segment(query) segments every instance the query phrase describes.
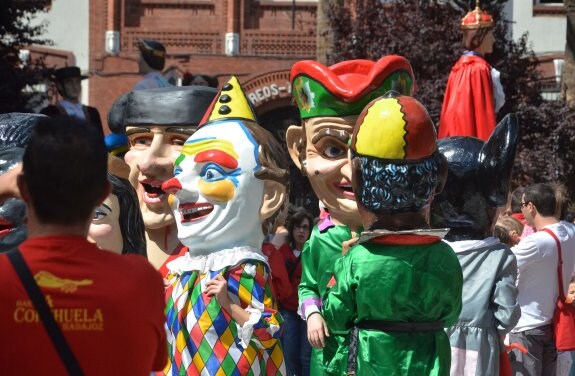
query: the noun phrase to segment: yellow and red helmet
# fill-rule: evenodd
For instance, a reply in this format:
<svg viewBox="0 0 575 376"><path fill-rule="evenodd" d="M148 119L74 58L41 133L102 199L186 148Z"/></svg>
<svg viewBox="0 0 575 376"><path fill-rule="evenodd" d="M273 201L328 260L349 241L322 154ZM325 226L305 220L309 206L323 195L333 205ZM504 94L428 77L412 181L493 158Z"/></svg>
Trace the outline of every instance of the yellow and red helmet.
<svg viewBox="0 0 575 376"><path fill-rule="evenodd" d="M364 156L386 160L397 163L408 163L416 162L431 156L436 152L436 141L437 137L435 127L425 107L418 101L412 97L404 96L392 91L374 100L367 105L359 116L352 139L351 148L355 155Z"/></svg>

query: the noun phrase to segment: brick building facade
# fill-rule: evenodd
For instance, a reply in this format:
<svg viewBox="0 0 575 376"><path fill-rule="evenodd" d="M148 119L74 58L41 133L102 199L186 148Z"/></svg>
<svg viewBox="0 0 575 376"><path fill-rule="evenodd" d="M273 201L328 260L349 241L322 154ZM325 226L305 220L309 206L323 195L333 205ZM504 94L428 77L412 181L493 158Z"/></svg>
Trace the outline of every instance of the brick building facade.
<svg viewBox="0 0 575 376"><path fill-rule="evenodd" d="M89 104L98 108L104 120L112 104L117 97L130 90L142 77L138 74L138 55L137 43L140 38L157 40L167 48L167 59L163 75L177 83L185 72L209 74L217 77L220 85L231 75L236 75L242 84L258 115L260 123L274 134L285 145L285 130L289 125L299 123L299 115L292 103L289 72L294 62L305 59L316 59L316 19L317 1L280 0L90 0L89 5ZM317 201L306 178L292 165L292 177L290 201L297 205L311 207L313 213L317 212Z"/></svg>
<svg viewBox="0 0 575 376"><path fill-rule="evenodd" d="M138 73L138 58L137 41L141 38L158 40L167 47L167 59L164 74L175 82L186 72L210 74L218 77L220 84L231 75L236 75L243 84L259 115L269 119L270 112L295 113L289 109L290 105L289 70L294 62L303 59L314 59L316 46L315 21L317 2L310 1L198 0L91 0L89 33L90 53L90 63L89 104L98 108L102 115L106 115L114 100L123 93L130 90L141 77ZM115 42L119 49L111 53L110 46ZM108 33L108 38L116 37L115 41L106 39Z"/></svg>

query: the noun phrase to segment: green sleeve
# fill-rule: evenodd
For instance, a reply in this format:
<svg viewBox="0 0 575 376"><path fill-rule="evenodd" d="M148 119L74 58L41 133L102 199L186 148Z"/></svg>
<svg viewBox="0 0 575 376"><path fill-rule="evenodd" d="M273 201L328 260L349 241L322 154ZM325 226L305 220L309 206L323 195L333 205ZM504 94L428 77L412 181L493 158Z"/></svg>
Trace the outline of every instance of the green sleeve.
<svg viewBox="0 0 575 376"><path fill-rule="evenodd" d="M341 258L336 261L334 275L324 295L323 308L323 316L330 331L345 331L352 327L354 322L357 317L356 306L356 294L357 284L354 277L352 250L347 255Z"/></svg>
<svg viewBox="0 0 575 376"><path fill-rule="evenodd" d="M312 235L304 245L301 256L302 272L300 283L298 287L298 291L299 307L303 318L306 319L308 315L314 312L318 312L321 308L321 300L319 295L316 268L317 263L312 250L313 246L314 233L318 230L314 228Z"/></svg>

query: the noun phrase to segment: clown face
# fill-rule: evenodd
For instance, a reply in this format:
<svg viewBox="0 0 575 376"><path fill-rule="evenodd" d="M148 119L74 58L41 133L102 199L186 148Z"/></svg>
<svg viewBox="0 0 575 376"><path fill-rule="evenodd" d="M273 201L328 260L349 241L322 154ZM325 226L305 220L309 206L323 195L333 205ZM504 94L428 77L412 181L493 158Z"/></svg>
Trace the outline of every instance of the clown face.
<svg viewBox="0 0 575 376"><path fill-rule="evenodd" d="M352 225L359 222L357 207L351 184L351 170L348 159L348 142L351 137L356 119L356 115L346 117L323 117L311 118L304 121L306 142L305 159L301 168L307 175L315 193L328 210L334 222Z"/></svg>
<svg viewBox="0 0 575 376"><path fill-rule="evenodd" d="M261 168L258 159L258 146L246 127L239 121L222 121L205 125L187 140L175 164L174 178L163 184L162 188L176 197L172 203L178 229L178 236L182 243L190 248L190 254L204 254L237 246L248 246L259 247L263 239L260 214L264 189L264 181L256 178L253 174Z"/></svg>
<svg viewBox="0 0 575 376"><path fill-rule="evenodd" d="M173 224L174 220L171 210L166 200L167 196L161 189L161 184L173 176L173 165L180 152L184 143L193 129L185 130L180 128L161 126L129 126L126 130L130 143L130 149L126 154L124 158L130 169L129 181L135 189L137 193L144 222L146 229L159 229Z"/></svg>

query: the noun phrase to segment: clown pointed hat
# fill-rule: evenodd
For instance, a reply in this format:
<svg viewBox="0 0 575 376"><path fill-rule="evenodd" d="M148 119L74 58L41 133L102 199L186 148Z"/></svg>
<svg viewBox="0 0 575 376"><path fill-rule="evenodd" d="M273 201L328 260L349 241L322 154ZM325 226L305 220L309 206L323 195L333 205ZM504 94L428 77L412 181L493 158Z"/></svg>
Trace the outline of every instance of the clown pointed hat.
<svg viewBox="0 0 575 376"><path fill-rule="evenodd" d="M208 109L200 123L200 127L208 123L220 120L231 120L229 119L243 120L257 122L255 113L237 78L233 75L222 88Z"/></svg>
<svg viewBox="0 0 575 376"><path fill-rule="evenodd" d="M390 90L394 90L404 95L411 95L415 93L416 87L413 71L408 60L400 56L387 56L375 62L367 60L349 60L328 67L316 61L300 61L291 68L290 80L292 84L292 93L299 110L302 119L317 117L358 115L368 103L374 99L383 95Z"/></svg>

